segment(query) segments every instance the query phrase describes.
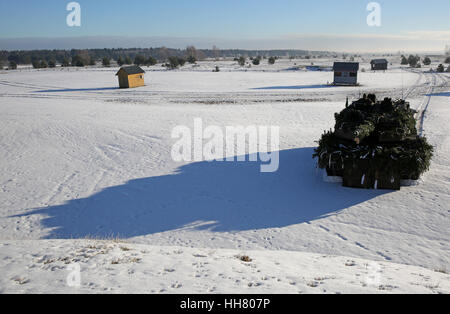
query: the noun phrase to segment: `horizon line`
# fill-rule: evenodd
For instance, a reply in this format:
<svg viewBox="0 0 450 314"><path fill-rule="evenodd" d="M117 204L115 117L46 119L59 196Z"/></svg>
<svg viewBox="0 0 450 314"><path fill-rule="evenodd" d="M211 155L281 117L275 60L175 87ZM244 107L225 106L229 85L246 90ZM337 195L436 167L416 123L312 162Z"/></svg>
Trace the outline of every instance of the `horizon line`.
<svg viewBox="0 0 450 314"><path fill-rule="evenodd" d="M357 53L361 54L370 53L380 54L409 52L426 53L445 53L446 40L425 36L414 36L410 35L398 36L375 34L309 34L295 35L291 34L274 38L253 38L245 39L178 37L156 36L109 36L97 35L53 37L22 37L0 38L0 50L9 51L52 50L93 49L138 49L166 47L172 49L184 49L188 46L194 46L202 50L211 50L214 45L220 50L243 50L252 51L259 50L263 51L278 50L291 51L300 50L312 52ZM429 45L429 49L423 49Z"/></svg>

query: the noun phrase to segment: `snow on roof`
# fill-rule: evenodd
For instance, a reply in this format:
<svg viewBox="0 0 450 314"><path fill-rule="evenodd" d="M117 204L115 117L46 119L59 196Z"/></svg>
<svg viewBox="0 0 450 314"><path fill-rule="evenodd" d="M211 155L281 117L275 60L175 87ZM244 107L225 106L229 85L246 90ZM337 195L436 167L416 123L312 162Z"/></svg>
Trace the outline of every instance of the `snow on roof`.
<svg viewBox="0 0 450 314"><path fill-rule="evenodd" d="M371 61L371 64L380 64L387 63L389 62L385 59L375 59Z"/></svg>
<svg viewBox="0 0 450 314"><path fill-rule="evenodd" d="M135 65L133 66L126 66L121 68L116 74L117 76L122 70L129 75L145 73L145 71L141 68L139 66L135 66Z"/></svg>
<svg viewBox="0 0 450 314"><path fill-rule="evenodd" d="M359 63L355 62L335 62L333 68L334 71L358 71L359 69Z"/></svg>

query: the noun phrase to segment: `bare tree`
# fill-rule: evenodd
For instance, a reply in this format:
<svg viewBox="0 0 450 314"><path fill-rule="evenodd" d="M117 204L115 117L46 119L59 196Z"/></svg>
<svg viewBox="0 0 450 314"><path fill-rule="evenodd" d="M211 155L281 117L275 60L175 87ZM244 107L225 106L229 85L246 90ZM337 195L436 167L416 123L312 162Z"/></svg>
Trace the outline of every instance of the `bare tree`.
<svg viewBox="0 0 450 314"><path fill-rule="evenodd" d="M194 47L196 46L187 46L186 50L186 54L188 57L192 57L198 60L198 52L196 48Z"/></svg>
<svg viewBox="0 0 450 314"><path fill-rule="evenodd" d="M199 50L197 50L197 56L198 54L197 60L200 60L201 61L205 59L205 55L203 51Z"/></svg>
<svg viewBox="0 0 450 314"><path fill-rule="evenodd" d="M160 54L161 60L167 60L169 56L169 51L167 47L164 46L160 48Z"/></svg>
<svg viewBox="0 0 450 314"><path fill-rule="evenodd" d="M213 54L216 61L218 61L220 56L220 49L214 45L212 49L213 50Z"/></svg>

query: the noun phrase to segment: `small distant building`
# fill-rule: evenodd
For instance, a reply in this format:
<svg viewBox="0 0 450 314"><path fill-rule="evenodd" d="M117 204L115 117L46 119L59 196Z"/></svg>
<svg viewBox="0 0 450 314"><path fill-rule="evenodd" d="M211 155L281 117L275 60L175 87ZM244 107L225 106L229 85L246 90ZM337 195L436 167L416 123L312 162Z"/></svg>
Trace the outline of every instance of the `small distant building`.
<svg viewBox="0 0 450 314"><path fill-rule="evenodd" d="M117 73L116 76L118 76L120 89L121 88L133 88L143 86L145 85L144 80L144 75L145 71L141 68L138 66L124 66L126 67L122 67Z"/></svg>
<svg viewBox="0 0 450 314"><path fill-rule="evenodd" d="M374 70L387 70L388 68L388 61L385 59L375 59L371 61L371 69Z"/></svg>
<svg viewBox="0 0 450 314"><path fill-rule="evenodd" d="M357 79L359 68L359 63L355 62L335 62L333 67L334 75L334 84L337 85L356 85L358 84Z"/></svg>

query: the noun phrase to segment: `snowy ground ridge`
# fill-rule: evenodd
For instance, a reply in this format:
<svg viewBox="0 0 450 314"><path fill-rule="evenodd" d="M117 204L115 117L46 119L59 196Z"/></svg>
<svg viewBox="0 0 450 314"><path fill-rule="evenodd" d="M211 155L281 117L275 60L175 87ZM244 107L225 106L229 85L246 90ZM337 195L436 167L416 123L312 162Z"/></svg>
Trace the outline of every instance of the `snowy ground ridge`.
<svg viewBox="0 0 450 314"><path fill-rule="evenodd" d="M344 293L423 293L450 294L450 275L441 269L431 270L419 267L383 262L376 262L360 259L297 252L279 251L246 251L153 246L133 244L119 241L78 240L68 241L54 240L42 241L10 241L0 244L0 266L2 273L0 280L0 293L157 293L193 294L216 293L261 294L284 293L288 294L319 293L339 294Z"/></svg>

